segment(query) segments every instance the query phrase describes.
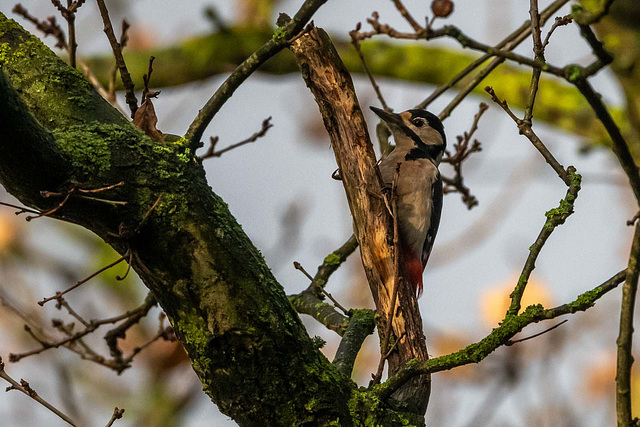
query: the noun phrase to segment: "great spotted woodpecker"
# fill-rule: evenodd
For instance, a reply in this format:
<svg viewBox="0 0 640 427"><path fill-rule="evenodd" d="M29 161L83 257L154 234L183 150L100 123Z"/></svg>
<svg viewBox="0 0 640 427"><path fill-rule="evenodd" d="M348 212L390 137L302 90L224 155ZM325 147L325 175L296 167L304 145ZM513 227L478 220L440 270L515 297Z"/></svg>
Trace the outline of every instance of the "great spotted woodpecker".
<svg viewBox="0 0 640 427"><path fill-rule="evenodd" d="M379 166L383 182L386 187L391 188L396 175L396 167L400 164L397 176L396 195L401 262L404 276L412 286L417 296L422 295L423 285L423 271L429 258L440 222L443 194L442 180L438 168L446 147L446 138L443 126L437 116L425 110L413 109L397 114L370 107L386 124L392 133L396 147L381 162Z"/></svg>

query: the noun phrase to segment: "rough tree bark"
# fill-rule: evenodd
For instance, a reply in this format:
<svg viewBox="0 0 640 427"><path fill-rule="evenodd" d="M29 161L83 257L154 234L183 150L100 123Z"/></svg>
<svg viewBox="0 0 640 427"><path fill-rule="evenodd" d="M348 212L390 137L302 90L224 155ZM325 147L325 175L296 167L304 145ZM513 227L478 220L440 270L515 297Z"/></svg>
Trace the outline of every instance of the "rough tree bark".
<svg viewBox="0 0 640 427"><path fill-rule="evenodd" d="M381 182L374 152L350 76L342 62L328 35L321 29L315 28L294 42L291 49L295 54L304 79L314 96L322 114L338 164L354 221L355 234L360 246L362 260L377 310L385 323L389 321L389 313L395 313L391 317L395 346L389 357L389 368L391 373L395 373L411 359L428 360L428 353L418 306L410 286L399 286L396 304L392 307L395 273L393 258L393 226L383 199ZM416 415L416 420L424 417L430 393L430 379L427 374L411 382L396 393L397 402Z"/></svg>
<svg viewBox="0 0 640 427"><path fill-rule="evenodd" d="M40 209L51 209L61 201L41 198L40 190L63 191L75 187L96 188L124 181L124 186L101 193L101 198L128 202L124 207L72 197L53 216L93 231L123 255L130 248L135 254L133 267L160 303L187 352L207 394L221 410L242 425L408 425L407 415L391 409L372 392L361 390L321 354L261 256L230 213L225 203L208 187L202 167L184 138L174 142L156 143L142 133L98 95L81 74L64 63L39 40L0 13L0 183L26 205ZM159 202L138 231L141 220L159 198Z"/></svg>

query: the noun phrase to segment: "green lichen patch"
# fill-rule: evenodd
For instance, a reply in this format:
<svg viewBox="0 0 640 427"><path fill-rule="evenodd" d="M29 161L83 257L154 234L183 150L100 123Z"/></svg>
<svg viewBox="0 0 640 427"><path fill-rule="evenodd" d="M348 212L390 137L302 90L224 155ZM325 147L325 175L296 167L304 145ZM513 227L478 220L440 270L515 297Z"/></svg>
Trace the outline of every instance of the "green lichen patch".
<svg viewBox="0 0 640 427"><path fill-rule="evenodd" d="M210 385L210 378L209 374L212 368L212 359L209 357L210 353L209 348L211 336L204 318L194 309L190 311L180 311L174 318L174 327L180 337L182 342L192 361L192 365L202 382L205 393L209 392Z"/></svg>
<svg viewBox="0 0 640 427"><path fill-rule="evenodd" d="M281 26L276 29L273 34L273 39L276 41L280 42L284 42L286 39L287 33L286 26Z"/></svg>
<svg viewBox="0 0 640 427"><path fill-rule="evenodd" d="M407 418L400 413L389 408L382 402L375 391L371 391L364 389L358 389L353 391L349 400L348 405L354 427L384 427L407 426L415 426Z"/></svg>
<svg viewBox="0 0 640 427"><path fill-rule="evenodd" d="M42 124L50 130L75 125L81 122L97 120L106 123L116 123L123 124L128 121L101 97L79 71L72 68L64 62L36 37L23 30L19 24L0 13L0 68L8 78L14 88L19 91L23 100Z"/></svg>
<svg viewBox="0 0 640 427"><path fill-rule="evenodd" d="M547 220L545 224L545 228L552 229L559 225L563 224L566 219L572 214L575 201L577 199L578 193L581 187L581 182L582 178L580 174L576 173L574 168L568 168L569 181L570 185L568 190L564 199L560 200L559 207L551 209L545 213Z"/></svg>
<svg viewBox="0 0 640 427"><path fill-rule="evenodd" d="M118 130L110 126L106 128L97 124L88 126L80 125L72 126L62 131L54 130L53 133L61 152L67 156L76 170L76 175L79 179L97 176L107 171L111 168L111 150L109 138L117 137Z"/></svg>
<svg viewBox="0 0 640 427"><path fill-rule="evenodd" d="M584 68L580 66L575 64L570 64L565 67L565 77L569 82L574 83L578 81L578 80L582 78L583 69Z"/></svg>

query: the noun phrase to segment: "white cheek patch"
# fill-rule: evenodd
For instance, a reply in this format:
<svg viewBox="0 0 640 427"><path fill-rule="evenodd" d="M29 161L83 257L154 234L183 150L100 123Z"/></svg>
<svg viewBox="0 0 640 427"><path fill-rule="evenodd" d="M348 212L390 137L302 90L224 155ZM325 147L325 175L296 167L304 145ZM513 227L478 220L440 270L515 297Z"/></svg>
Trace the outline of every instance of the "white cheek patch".
<svg viewBox="0 0 640 427"><path fill-rule="evenodd" d="M444 143L442 136L439 132L432 128L427 126L421 128L416 132L423 142L428 145L443 145Z"/></svg>

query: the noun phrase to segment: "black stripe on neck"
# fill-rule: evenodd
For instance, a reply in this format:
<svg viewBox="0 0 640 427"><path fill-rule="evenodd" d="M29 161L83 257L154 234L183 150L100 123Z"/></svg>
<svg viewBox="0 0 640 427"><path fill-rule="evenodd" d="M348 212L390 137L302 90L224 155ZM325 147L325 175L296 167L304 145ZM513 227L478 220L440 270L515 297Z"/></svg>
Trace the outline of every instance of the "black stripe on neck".
<svg viewBox="0 0 640 427"><path fill-rule="evenodd" d="M424 159L428 159L435 162L439 155L443 153L443 149L442 146L430 145L423 144L419 147L416 147L412 149L406 154L405 159L407 161L411 160Z"/></svg>
<svg viewBox="0 0 640 427"><path fill-rule="evenodd" d="M424 143L413 130L406 126L401 125L403 132L413 140L416 146L410 150L408 154L405 156L405 160L414 160L422 158L426 158L435 162L439 155L444 153L444 145L429 145Z"/></svg>

